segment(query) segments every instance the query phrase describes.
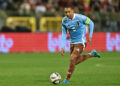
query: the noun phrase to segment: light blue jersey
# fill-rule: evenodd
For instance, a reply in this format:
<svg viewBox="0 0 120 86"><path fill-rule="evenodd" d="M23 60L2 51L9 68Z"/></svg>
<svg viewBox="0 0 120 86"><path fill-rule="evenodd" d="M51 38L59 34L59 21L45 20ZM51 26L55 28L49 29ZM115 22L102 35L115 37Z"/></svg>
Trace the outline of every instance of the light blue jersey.
<svg viewBox="0 0 120 86"><path fill-rule="evenodd" d="M91 21L93 20L91 20L87 17L83 15L74 13L74 15L73 19L69 19L66 15L63 19L62 22L62 48L66 47L65 46L66 39L67 35L67 29L69 31L70 37L70 44L76 44L83 43L83 44L87 42L86 39L85 35L86 33L86 24L90 25L89 26L90 32L89 37L92 38L93 31L94 27L94 23Z"/></svg>

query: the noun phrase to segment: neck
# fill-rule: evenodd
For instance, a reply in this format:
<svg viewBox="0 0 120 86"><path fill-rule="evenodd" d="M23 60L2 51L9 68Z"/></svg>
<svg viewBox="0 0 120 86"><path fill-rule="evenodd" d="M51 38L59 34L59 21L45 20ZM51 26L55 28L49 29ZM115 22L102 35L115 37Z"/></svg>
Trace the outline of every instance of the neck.
<svg viewBox="0 0 120 86"><path fill-rule="evenodd" d="M74 15L74 12L73 15L72 14L70 19L73 19Z"/></svg>

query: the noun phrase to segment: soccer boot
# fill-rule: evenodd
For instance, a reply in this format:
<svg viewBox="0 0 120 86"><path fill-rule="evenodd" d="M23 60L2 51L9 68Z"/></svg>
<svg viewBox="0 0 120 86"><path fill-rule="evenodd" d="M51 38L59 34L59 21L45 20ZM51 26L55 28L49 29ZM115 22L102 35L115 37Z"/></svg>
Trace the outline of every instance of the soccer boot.
<svg viewBox="0 0 120 86"><path fill-rule="evenodd" d="M69 82L69 81L65 79L62 83L64 84L68 84Z"/></svg>
<svg viewBox="0 0 120 86"><path fill-rule="evenodd" d="M95 51L97 50L93 50L89 53L94 57L96 57L100 58L100 54L97 52Z"/></svg>

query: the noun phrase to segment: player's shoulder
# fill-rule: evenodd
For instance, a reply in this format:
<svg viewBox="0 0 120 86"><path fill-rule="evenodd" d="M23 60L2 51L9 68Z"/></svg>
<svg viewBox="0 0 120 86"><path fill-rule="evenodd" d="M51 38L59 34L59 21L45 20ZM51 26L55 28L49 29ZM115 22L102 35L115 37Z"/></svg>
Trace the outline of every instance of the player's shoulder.
<svg viewBox="0 0 120 86"><path fill-rule="evenodd" d="M75 16L78 17L85 17L85 15L81 14L75 13Z"/></svg>
<svg viewBox="0 0 120 86"><path fill-rule="evenodd" d="M87 19L87 16L86 16L82 14L76 14L76 19L79 19L83 21Z"/></svg>
<svg viewBox="0 0 120 86"><path fill-rule="evenodd" d="M67 23L67 17L65 16L64 18L63 16L62 23Z"/></svg>

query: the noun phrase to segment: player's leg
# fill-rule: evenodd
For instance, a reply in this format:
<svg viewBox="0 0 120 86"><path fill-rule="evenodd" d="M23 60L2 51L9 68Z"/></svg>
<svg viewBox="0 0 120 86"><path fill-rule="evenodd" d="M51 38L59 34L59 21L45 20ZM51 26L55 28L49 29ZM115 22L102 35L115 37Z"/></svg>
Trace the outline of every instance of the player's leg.
<svg viewBox="0 0 120 86"><path fill-rule="evenodd" d="M84 61L84 60L88 60L87 59L92 57L92 55L91 54L87 54L85 55L81 55L77 58L76 65Z"/></svg>
<svg viewBox="0 0 120 86"><path fill-rule="evenodd" d="M94 50L92 50L91 53L89 53L85 55L81 55L77 58L76 65L84 61L85 60L89 59L87 58L96 57L100 57L99 53L98 53ZM81 50L80 48L81 52L83 52L84 45L80 45ZM86 43L85 46L86 48Z"/></svg>
<svg viewBox="0 0 120 86"><path fill-rule="evenodd" d="M76 59L77 59L77 55L76 58L72 54L74 49L74 44L70 44L70 63L68 69L67 75L66 78L68 81L69 79L72 74L70 71L72 71L73 72L75 67L75 64L73 65L73 63L75 63ZM74 61L74 62L73 62Z"/></svg>
<svg viewBox="0 0 120 86"><path fill-rule="evenodd" d="M74 48L74 44L70 44L70 57L72 53ZM63 82L63 83L67 84L69 82L66 78ZM69 71L69 68L68 69ZM66 77L67 77L67 76L66 75Z"/></svg>
<svg viewBox="0 0 120 86"><path fill-rule="evenodd" d="M92 57L96 57L100 58L99 52L98 54L95 50L92 50L91 53L89 53L85 55L81 55L77 58L76 65L82 62L87 59Z"/></svg>
<svg viewBox="0 0 120 86"><path fill-rule="evenodd" d="M74 56L72 55L74 48L74 44L70 44L70 64L69 64L67 76L66 78L68 81L69 79L67 79L67 78L68 77L72 74L68 71L71 71L72 70L73 72L74 68L75 65L73 65L71 64L76 62L73 62L73 60L76 61L74 60L78 57L76 55L76 58L71 56Z"/></svg>
<svg viewBox="0 0 120 86"><path fill-rule="evenodd" d="M83 50L86 46L87 44L85 42L85 45L81 44L77 45L77 47L79 47L80 52L78 58L77 56L76 64L77 64L93 56L91 54L81 55L80 55L83 51Z"/></svg>
<svg viewBox="0 0 120 86"><path fill-rule="evenodd" d="M70 44L70 57L72 53L74 48L74 44Z"/></svg>
<svg viewBox="0 0 120 86"><path fill-rule="evenodd" d="M64 83L68 83L68 80L69 82L71 75L72 77L72 74L74 71L76 63L77 57L78 57L80 52L78 47L75 47L74 45L73 50L74 51L70 50L71 51L70 54L70 63L68 68L68 72L66 78L67 79L62 82ZM70 49L72 49L71 47Z"/></svg>

